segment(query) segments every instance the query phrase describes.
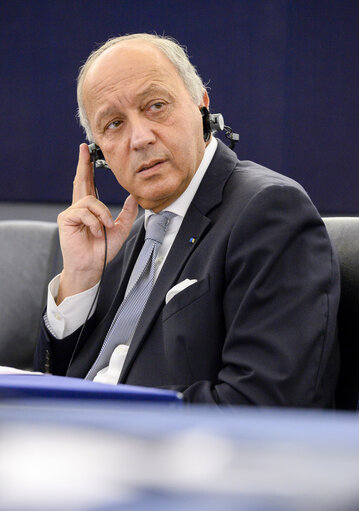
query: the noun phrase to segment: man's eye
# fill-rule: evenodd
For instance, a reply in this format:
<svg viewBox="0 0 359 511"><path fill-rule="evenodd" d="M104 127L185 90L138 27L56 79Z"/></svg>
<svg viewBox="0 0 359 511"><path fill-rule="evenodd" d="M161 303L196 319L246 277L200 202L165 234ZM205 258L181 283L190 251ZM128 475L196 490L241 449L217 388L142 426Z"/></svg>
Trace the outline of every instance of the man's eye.
<svg viewBox="0 0 359 511"><path fill-rule="evenodd" d="M164 103L160 102L156 102L158 103L155 103L150 106L150 110L154 111L158 111L162 109L164 107Z"/></svg>
<svg viewBox="0 0 359 511"><path fill-rule="evenodd" d="M114 129L118 128L121 124L121 121L117 120L116 121L112 121L112 122L108 124L106 128L109 129Z"/></svg>

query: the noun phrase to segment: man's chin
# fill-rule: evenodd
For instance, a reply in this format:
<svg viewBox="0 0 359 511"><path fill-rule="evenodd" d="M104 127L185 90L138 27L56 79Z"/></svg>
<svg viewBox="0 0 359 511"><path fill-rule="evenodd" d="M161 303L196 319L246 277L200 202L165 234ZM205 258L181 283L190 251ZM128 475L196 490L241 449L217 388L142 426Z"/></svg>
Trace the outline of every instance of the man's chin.
<svg viewBox="0 0 359 511"><path fill-rule="evenodd" d="M139 205L144 209L152 210L156 213L160 212L161 211L171 204L175 200L170 197L166 196L166 197L161 196L155 197L151 196L150 198L140 198L136 199Z"/></svg>
<svg viewBox="0 0 359 511"><path fill-rule="evenodd" d="M132 193L139 205L144 209L150 209L156 213L163 210L174 202L183 192L186 187L182 181L174 180L170 183L168 178L166 183L160 180L152 183L152 186L142 187L143 194L139 193L137 196Z"/></svg>

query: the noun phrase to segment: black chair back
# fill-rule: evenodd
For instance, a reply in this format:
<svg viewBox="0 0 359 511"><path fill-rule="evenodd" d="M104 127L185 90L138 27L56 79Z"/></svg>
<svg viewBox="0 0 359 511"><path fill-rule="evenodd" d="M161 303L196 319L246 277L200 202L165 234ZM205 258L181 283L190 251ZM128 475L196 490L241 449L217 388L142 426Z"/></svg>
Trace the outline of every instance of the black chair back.
<svg viewBox="0 0 359 511"><path fill-rule="evenodd" d="M61 265L61 258L58 243L58 232L56 223L33 221L8 220L0 222L0 366L11 366L23 369L31 369L35 344L39 336L42 312L46 299L48 281L58 272Z"/></svg>
<svg viewBox="0 0 359 511"><path fill-rule="evenodd" d="M357 409L359 397L359 217L328 217L323 219L330 237L337 251L340 263L341 279L341 294L338 317L338 332L341 356L340 372L336 395L336 405L337 409L352 410Z"/></svg>

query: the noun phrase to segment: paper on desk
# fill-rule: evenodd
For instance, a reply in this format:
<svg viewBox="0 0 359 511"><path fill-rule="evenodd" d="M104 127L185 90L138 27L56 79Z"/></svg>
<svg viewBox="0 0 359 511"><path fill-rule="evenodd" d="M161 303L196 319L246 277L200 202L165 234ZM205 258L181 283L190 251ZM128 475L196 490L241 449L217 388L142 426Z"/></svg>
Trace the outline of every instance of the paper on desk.
<svg viewBox="0 0 359 511"><path fill-rule="evenodd" d="M24 370L16 368L4 366L0 366L0 373L1 375L6 374L36 374L40 375L44 373Z"/></svg>

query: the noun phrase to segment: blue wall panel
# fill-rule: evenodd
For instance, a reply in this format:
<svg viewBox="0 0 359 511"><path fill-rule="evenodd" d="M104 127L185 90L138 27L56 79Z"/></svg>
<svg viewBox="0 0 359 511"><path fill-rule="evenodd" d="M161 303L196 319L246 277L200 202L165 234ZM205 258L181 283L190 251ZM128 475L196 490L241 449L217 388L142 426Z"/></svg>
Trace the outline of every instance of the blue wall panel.
<svg viewBox="0 0 359 511"><path fill-rule="evenodd" d="M207 1L199 0L121 0L33 1L3 0L0 6L0 58L2 113L0 123L2 176L0 190L0 200L69 201L77 157L78 145L84 137L75 117L76 105L75 84L78 68L96 44L118 34L145 31L171 35L187 46L194 62L205 82L209 82L212 111L222 111L227 123L241 132L241 141L237 151L240 159L252 159L295 178L305 186L321 212L359 213L359 95L359 2L347 0L235 0ZM103 200L110 203L122 203L124 194L111 175L103 172L98 182Z"/></svg>

